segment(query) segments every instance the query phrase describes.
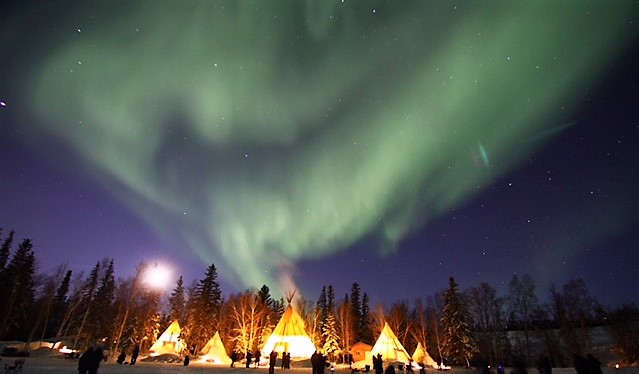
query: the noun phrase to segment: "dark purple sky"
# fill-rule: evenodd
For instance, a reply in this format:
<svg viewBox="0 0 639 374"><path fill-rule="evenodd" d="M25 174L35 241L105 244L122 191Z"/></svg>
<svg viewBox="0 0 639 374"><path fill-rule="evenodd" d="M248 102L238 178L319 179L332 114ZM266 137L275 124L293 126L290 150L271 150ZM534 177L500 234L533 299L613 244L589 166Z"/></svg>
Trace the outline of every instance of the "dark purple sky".
<svg viewBox="0 0 639 374"><path fill-rule="evenodd" d="M332 284L339 298L357 281L375 302L426 297L444 288L452 275L464 290L485 281L504 293L513 274L530 274L536 282L539 300L546 302L548 286L582 277L593 295L608 306L637 300L639 253L639 105L638 9L636 3L622 1L608 7L546 3L515 6L499 2L458 6L448 2L408 3L402 10L385 3L348 1L314 7L285 2L266 4L214 2L198 5L187 3L177 9L166 3L106 6L86 2L53 7L26 3L4 5L0 31L0 227L34 241L40 272L49 272L64 262L75 272L87 271L102 257L114 258L118 277L128 277L140 261L166 263L189 281L201 278L211 261L217 265L225 294L268 283L277 296L281 274L290 274L308 299L316 299L323 285Z"/></svg>

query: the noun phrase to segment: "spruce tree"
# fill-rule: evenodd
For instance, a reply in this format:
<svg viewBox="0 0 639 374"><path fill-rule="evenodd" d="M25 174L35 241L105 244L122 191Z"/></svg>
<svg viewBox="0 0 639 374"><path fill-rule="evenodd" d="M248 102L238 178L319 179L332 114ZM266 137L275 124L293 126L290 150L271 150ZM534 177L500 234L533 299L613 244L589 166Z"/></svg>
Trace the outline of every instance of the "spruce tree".
<svg viewBox="0 0 639 374"><path fill-rule="evenodd" d="M100 269L102 265L98 261L92 269L81 291L79 307L79 311L76 315L78 319L72 324L77 327L75 331L75 345L79 347L78 343L81 342L87 347L90 343L91 335L86 333L86 325L90 314L93 310L93 304L96 290L98 286Z"/></svg>
<svg viewBox="0 0 639 374"><path fill-rule="evenodd" d="M0 247L0 308L4 308L7 304L10 293L11 285L11 275L7 271L6 266L9 259L14 238L14 231L11 231L7 237L5 238ZM4 315L5 311L0 309L0 315Z"/></svg>
<svg viewBox="0 0 639 374"><path fill-rule="evenodd" d="M354 340L357 341L363 341L363 335L364 335L362 323L361 300L361 291L360 287L358 283L353 283L351 289L349 301L350 303L350 312L355 335Z"/></svg>
<svg viewBox="0 0 639 374"><path fill-rule="evenodd" d="M15 233L12 229L9 234L5 239L0 247L0 271L4 270L6 266L10 256L10 252L11 248L14 238Z"/></svg>
<svg viewBox="0 0 639 374"><path fill-rule="evenodd" d="M207 269L205 277L197 283L193 297L192 310L190 321L186 322L189 324L191 349L199 350L214 334L218 327L222 299L222 295L220 287L217 281L217 271L215 265L211 264Z"/></svg>
<svg viewBox="0 0 639 374"><path fill-rule="evenodd" d="M368 344L374 344L373 330L372 332L370 309L369 304L369 296L365 292L362 297L361 316L360 324L361 328L361 341Z"/></svg>
<svg viewBox="0 0 639 374"><path fill-rule="evenodd" d="M264 305L269 307L270 308L273 304L273 300L270 294L270 290L268 286L267 285L263 285L257 293L257 297L260 302Z"/></svg>
<svg viewBox="0 0 639 374"><path fill-rule="evenodd" d="M33 248L33 244L30 239L24 239L19 246L16 252L2 274L5 281L3 286L7 287L6 292L6 304L3 305L4 311L0 325L0 338L8 336L22 340L26 340L32 327L29 318L32 311L29 309L33 306L35 298L35 284L34 280L35 272L35 257Z"/></svg>
<svg viewBox="0 0 639 374"><path fill-rule="evenodd" d="M48 336L55 336L62 325L65 313L69 306L68 295L70 287L71 276L73 274L72 270L67 270L65 275L58 287L54 298L48 327L45 334Z"/></svg>
<svg viewBox="0 0 639 374"><path fill-rule="evenodd" d="M470 365L470 359L477 349L472 332L470 328L470 317L466 306L458 289L458 285L452 276L449 280L449 288L443 295L444 307L442 321L444 328L444 336L443 349L446 355L453 359L458 363L464 363L468 368Z"/></svg>
<svg viewBox="0 0 639 374"><path fill-rule="evenodd" d="M186 314L185 310L186 304L185 291L183 281L183 276L180 276L177 281L176 285L168 299L170 307L170 312L169 314L171 322L177 320L180 325L184 325Z"/></svg>
<svg viewBox="0 0 639 374"><path fill-rule="evenodd" d="M113 259L104 259L103 261L106 265L100 281L100 284L96 291L93 304L95 305L91 314L91 319L87 326L90 328L90 336L92 336L92 340L98 339L102 340L112 335L114 317L114 301L116 288L114 274L114 263Z"/></svg>

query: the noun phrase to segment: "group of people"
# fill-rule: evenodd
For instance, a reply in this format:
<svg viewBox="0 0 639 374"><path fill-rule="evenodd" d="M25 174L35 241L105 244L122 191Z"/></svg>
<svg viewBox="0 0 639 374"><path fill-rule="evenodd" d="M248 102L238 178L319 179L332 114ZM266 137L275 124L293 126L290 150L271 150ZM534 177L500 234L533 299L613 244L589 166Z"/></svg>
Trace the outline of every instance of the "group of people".
<svg viewBox="0 0 639 374"><path fill-rule="evenodd" d="M136 345L132 350L130 365L135 365L136 362L139 355L140 349L138 345ZM116 360L116 363L121 364L126 364L125 359L126 361L126 350L123 348L120 354Z"/></svg>
<svg viewBox="0 0 639 374"><path fill-rule="evenodd" d="M100 363L104 358L104 353L102 348L98 347L96 348L90 347L79 357L78 366L78 370L79 374L97 374L100 364Z"/></svg>

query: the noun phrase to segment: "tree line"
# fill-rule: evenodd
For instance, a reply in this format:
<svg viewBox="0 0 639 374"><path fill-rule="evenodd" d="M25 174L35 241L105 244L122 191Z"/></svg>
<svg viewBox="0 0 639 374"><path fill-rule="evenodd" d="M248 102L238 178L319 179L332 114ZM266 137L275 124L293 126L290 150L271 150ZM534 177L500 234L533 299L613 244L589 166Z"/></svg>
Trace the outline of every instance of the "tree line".
<svg viewBox="0 0 639 374"><path fill-rule="evenodd" d="M547 355L556 367L572 365L572 355L590 353L593 347L593 328L605 328L614 339L613 350L627 363L639 362L639 308L631 302L615 308L605 308L591 295L582 279L571 280L561 287L550 285L547 302L538 301L535 283L530 275L512 276L506 295L499 295L496 289L485 282L462 291L452 276L441 292L411 302L400 299L388 305L380 304L371 309L369 296L356 282L338 298L332 285L324 285L315 301L299 295L295 298L296 307L314 344L333 360L338 360L349 354L349 347L358 342L373 344L386 321L410 354L420 342L437 362L469 366L480 360L493 366L511 364L517 360L531 364L539 353ZM106 258L97 261L88 274L75 272L62 264L50 274L38 273L32 240L24 239L14 248L14 231L3 237L0 228L0 340L43 341L48 339L63 340L79 350L98 343L114 353L138 345L144 353L171 321L177 320L182 328L181 336L190 354L197 353L218 330L227 350L242 353L261 349L284 312L286 305L284 298L274 299L267 285L224 296L217 280L217 270L214 263L207 267L202 278L186 284L182 276L178 278L167 300L163 300L161 291L148 287L142 279L149 265L142 263L137 266L135 274L127 278L116 278L114 260Z"/></svg>

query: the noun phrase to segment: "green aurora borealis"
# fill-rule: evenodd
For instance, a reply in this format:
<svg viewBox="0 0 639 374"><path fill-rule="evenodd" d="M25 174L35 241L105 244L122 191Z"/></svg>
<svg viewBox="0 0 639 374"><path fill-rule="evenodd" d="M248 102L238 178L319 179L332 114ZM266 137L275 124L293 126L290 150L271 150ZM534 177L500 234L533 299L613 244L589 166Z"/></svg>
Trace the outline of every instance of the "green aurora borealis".
<svg viewBox="0 0 639 374"><path fill-rule="evenodd" d="M48 49L24 67L25 97L44 136L53 136L71 147L116 195L160 233L178 231L205 264L215 260L222 275L242 285L276 284L277 275L300 259L316 258L345 249L365 237L376 237L382 252L393 251L405 236L477 194L496 177L516 167L553 135L551 130L572 122L571 111L625 46L627 3L565 2L371 2L335 1L140 2L84 5L59 24Z"/></svg>

